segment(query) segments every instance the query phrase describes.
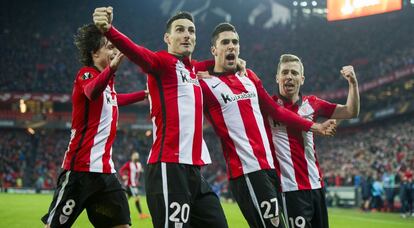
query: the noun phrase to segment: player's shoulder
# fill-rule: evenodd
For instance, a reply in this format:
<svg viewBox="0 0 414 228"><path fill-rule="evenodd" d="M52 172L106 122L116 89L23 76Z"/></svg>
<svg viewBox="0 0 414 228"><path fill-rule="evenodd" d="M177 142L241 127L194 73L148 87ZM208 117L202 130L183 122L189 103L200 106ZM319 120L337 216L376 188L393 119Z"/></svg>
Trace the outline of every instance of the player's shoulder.
<svg viewBox="0 0 414 228"><path fill-rule="evenodd" d="M320 100L317 96L313 95L303 95L302 98L303 101L313 102L317 102L315 101Z"/></svg>
<svg viewBox="0 0 414 228"><path fill-rule="evenodd" d="M87 80L97 76L99 73L99 72L96 68L88 66L83 66L85 67L80 68L76 76L76 81L80 80L81 81Z"/></svg>
<svg viewBox="0 0 414 228"><path fill-rule="evenodd" d="M260 78L256 75L254 71L248 68L246 69L247 75L247 77L254 81L260 81Z"/></svg>

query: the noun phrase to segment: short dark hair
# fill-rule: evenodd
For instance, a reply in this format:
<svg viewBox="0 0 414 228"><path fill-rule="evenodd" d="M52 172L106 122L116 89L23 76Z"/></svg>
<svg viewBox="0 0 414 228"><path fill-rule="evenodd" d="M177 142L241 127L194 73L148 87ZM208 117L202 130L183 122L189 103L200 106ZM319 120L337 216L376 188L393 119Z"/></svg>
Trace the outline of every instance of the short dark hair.
<svg viewBox="0 0 414 228"><path fill-rule="evenodd" d="M104 37L99 29L93 24L86 24L77 29L77 33L74 37L74 42L79 52L79 60L83 65L88 66L93 66L93 61L92 54L100 49L105 43Z"/></svg>
<svg viewBox="0 0 414 228"><path fill-rule="evenodd" d="M211 45L214 46L216 46L215 45L220 33L227 31L229 31L233 32L237 34L236 28L231 24L229 23L219 23L215 28L212 34L211 41Z"/></svg>
<svg viewBox="0 0 414 228"><path fill-rule="evenodd" d="M169 33L171 32L171 26L174 21L180 19L187 19L194 23L194 19L191 13L185 11L181 11L177 13L168 20L166 26L166 32Z"/></svg>

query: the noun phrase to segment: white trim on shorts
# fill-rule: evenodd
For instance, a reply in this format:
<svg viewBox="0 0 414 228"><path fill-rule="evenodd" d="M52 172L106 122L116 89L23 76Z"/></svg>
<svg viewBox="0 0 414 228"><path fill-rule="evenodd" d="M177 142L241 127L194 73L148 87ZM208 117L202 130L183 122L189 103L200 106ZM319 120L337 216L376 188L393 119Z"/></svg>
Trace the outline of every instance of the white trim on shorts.
<svg viewBox="0 0 414 228"><path fill-rule="evenodd" d="M65 189L65 188L69 181L69 176L71 172L72 171L67 171L65 175L65 179L59 192L54 208L50 211L49 216L47 220L47 224L51 224L52 221L55 214L56 209L62 199Z"/></svg>
<svg viewBox="0 0 414 228"><path fill-rule="evenodd" d="M284 191L282 194L281 192L282 200L283 208L285 217L287 220L285 224L287 227L285 228L289 228L289 219L287 211L286 197Z"/></svg>
<svg viewBox="0 0 414 228"><path fill-rule="evenodd" d="M261 220L263 227L266 227L266 225L263 219L260 208L259 207L258 201L251 183L249 178L247 174L245 175L244 175L249 192L254 205L256 209L259 214L259 216Z"/></svg>
<svg viewBox="0 0 414 228"><path fill-rule="evenodd" d="M165 223L164 227L167 228L168 228L168 221L169 217L168 214L169 210L168 203L168 195L167 174L166 163L162 162L161 163L162 183L163 194L164 198L165 206Z"/></svg>

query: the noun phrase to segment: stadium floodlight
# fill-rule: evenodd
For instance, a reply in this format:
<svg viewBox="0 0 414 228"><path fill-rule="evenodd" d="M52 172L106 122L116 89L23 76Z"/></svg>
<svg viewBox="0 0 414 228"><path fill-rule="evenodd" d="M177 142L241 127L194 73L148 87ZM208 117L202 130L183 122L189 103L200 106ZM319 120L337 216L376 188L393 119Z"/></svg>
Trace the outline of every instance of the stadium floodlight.
<svg viewBox="0 0 414 228"><path fill-rule="evenodd" d="M307 6L307 2L305 1L303 1L299 4L303 7L306 7Z"/></svg>
<svg viewBox="0 0 414 228"><path fill-rule="evenodd" d="M317 2L316 1L312 1L312 6L317 6Z"/></svg>
<svg viewBox="0 0 414 228"><path fill-rule="evenodd" d="M298 4L298 2L297 1L293 1L293 6L297 6Z"/></svg>
<svg viewBox="0 0 414 228"><path fill-rule="evenodd" d="M402 8L401 3L403 2L396 0L392 1L384 0L352 0L354 1L346 0L327 0L327 4L328 12L327 17L328 21L331 21L347 19L377 14L399 10Z"/></svg>

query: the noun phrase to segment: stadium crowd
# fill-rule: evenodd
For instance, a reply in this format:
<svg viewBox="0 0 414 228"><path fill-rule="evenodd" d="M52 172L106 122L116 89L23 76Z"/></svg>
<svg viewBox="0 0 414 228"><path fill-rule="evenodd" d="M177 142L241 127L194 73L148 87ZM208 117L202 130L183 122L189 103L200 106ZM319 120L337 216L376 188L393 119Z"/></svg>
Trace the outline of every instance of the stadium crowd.
<svg viewBox="0 0 414 228"><path fill-rule="evenodd" d="M414 45L410 38L414 36L414 32L408 22L413 20L414 14L409 10L392 14L379 15L374 18L365 18L353 21L327 23L324 19L312 17L297 24L281 25L270 28L264 28L259 24L265 22L259 18L255 25L250 25L245 18L234 17L232 22L237 27L242 45L241 55L263 80L269 91L275 90L274 79L277 58L283 53L293 53L301 57L304 63L307 82L303 89L307 92L334 90L346 87L346 83L340 79L339 71L342 66L350 64L355 66L361 84L387 74L394 70L414 63ZM28 3L30 7L10 7L1 23L0 41L8 44L0 47L0 53L9 57L0 59L0 66L3 70L2 75L13 75L13 77L0 77L0 91L5 92L31 92L70 93L73 78L80 65L76 60L76 52L73 42L73 36L78 26L91 22L90 17L93 7L90 3L81 1L64 5L41 1ZM126 4L114 5L115 9L120 12L115 20L117 26L134 40L153 50L161 50L165 45L162 39L163 25L157 15L164 15L156 4L140 8L127 7L130 2ZM145 88L145 77L136 66L126 62L117 74L118 91L132 91ZM199 59L211 58L209 43L210 34L216 23L221 22L219 18L204 19L196 17L198 28L198 39L195 57ZM237 10L244 11L244 15L248 15L251 9L249 3L243 3ZM71 13L76 9L78 17L71 19ZM139 13L141 19L129 20ZM220 5L217 1L215 3L227 10L227 4ZM66 7L66 11L50 9ZM253 30L255 34L266 34L261 36L251 35ZM19 17L20 14L29 15L26 17Z"/></svg>

